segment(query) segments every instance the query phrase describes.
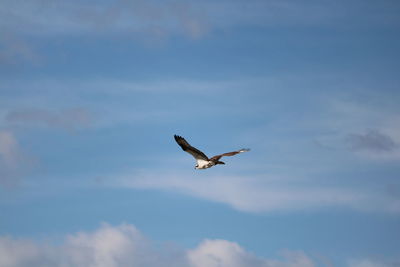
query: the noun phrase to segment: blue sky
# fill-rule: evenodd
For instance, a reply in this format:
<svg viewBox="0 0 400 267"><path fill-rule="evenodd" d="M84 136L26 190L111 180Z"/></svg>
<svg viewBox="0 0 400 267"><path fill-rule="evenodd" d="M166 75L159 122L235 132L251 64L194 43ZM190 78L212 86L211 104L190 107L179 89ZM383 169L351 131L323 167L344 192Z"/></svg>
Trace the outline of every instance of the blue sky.
<svg viewBox="0 0 400 267"><path fill-rule="evenodd" d="M183 266L187 267L230 266L306 267L315 266L381 267L400 265L400 80L399 76L400 6L397 1L293 1L289 0L251 1L98 1L4 0L0 5L0 259L0 266ZM174 142L173 134L181 135L209 156L246 147L252 151L225 159L226 164L202 171L194 169L195 161Z"/></svg>

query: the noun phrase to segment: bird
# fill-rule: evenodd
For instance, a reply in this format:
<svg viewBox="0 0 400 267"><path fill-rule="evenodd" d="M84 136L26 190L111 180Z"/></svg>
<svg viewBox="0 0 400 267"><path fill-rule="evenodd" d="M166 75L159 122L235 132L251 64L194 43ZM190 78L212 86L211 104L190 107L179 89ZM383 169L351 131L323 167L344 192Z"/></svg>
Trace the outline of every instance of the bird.
<svg viewBox="0 0 400 267"><path fill-rule="evenodd" d="M230 152L225 153L208 158L203 152L192 146L182 137L178 135L174 135L174 138L177 143L182 149L184 151L192 155L195 159L197 163L195 166L195 169L207 169L219 164L225 164L224 162L220 161L221 157L228 156L233 156L237 154L245 152L250 151L250 149L244 148L236 151Z"/></svg>

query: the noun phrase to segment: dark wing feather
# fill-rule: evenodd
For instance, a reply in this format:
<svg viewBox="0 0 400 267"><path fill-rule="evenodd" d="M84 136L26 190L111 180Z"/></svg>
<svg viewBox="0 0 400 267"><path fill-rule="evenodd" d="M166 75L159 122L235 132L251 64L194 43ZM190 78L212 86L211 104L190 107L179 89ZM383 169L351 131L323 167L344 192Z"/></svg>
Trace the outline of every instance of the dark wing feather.
<svg viewBox="0 0 400 267"><path fill-rule="evenodd" d="M213 157L209 159L213 161L218 161L221 157L228 156L233 156L237 154L245 152L250 151L250 149L239 149L241 150L230 152L224 153L219 155L213 156Z"/></svg>
<svg viewBox="0 0 400 267"><path fill-rule="evenodd" d="M207 161L209 160L207 156L201 151L191 146L183 137L176 135L174 135L175 140L182 149L183 150L186 152L187 152L193 156L196 160L199 159L205 160Z"/></svg>

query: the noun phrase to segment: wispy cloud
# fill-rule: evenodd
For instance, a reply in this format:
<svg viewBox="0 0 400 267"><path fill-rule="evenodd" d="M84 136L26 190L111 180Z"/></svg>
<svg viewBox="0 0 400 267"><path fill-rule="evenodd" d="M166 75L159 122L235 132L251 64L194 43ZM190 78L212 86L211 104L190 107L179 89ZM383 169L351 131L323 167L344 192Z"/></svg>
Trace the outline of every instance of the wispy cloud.
<svg viewBox="0 0 400 267"><path fill-rule="evenodd" d="M60 245L55 245L49 242L36 242L32 240L16 239L9 237L0 237L0 265L10 267L41 266L71 266L78 267L82 266L111 267L121 267L125 266L144 267L160 266L187 267L287 267L293 266L310 267L315 267L314 260L301 251L287 251L283 253L283 259L267 259L259 257L247 251L237 243L218 239L206 239L196 247L188 250L177 246L173 248L164 244L157 244L146 237L135 227L129 224L124 224L117 226L112 226L108 224L104 224L94 232L81 232L68 235Z"/></svg>
<svg viewBox="0 0 400 267"><path fill-rule="evenodd" d="M170 174L163 172L159 173L135 173L117 178L117 185L139 189L148 189L169 191L230 205L240 211L262 213L267 212L321 209L332 207L350 208L359 211L400 212L400 199L387 195L385 191L380 194L357 188L343 186L317 185L315 180L304 180L298 181L281 177L260 176L250 177L230 175L206 175L200 178L193 174L178 173Z"/></svg>
<svg viewBox="0 0 400 267"><path fill-rule="evenodd" d="M33 0L28 3L18 0L13 1L7 0L2 2L4 20L0 24L5 29L26 34L44 35L49 34L77 34L100 33L149 34L161 38L173 35L183 35L192 38L198 38L203 36L212 29L224 29L241 25L256 25L265 26L288 25L318 25L337 25L339 21L348 27L346 23L350 20L356 25L360 25L370 22L391 25L399 23L396 13L399 5L381 4L377 5L374 1L368 1L363 5L364 10L353 16L359 10L360 5L351 1L340 1L332 3L326 1L305 3L291 0L279 1L203 1L199 2L175 0L171 1L161 1L153 0L149 1L139 0L134 1L122 0L111 2L99 2L96 6L78 1L61 2L63 1ZM376 10L381 11L372 13L368 10ZM381 18L386 18L383 23ZM363 18L358 20L354 17Z"/></svg>
<svg viewBox="0 0 400 267"><path fill-rule="evenodd" d="M95 5L78 1L65 2L61 1L35 0L28 2L18 0L14 1L5 0L0 3L0 13L2 17L0 24L0 46L2 50L0 54L0 64L7 65L28 62L36 64L46 62L46 54L42 49L33 47L32 38L42 39L51 36L77 36L96 37L107 35L119 36L128 39L139 40L145 43L154 43L159 44L173 36L181 36L191 39L199 39L208 33L209 28L206 16L199 7L194 7L192 3L187 1L169 1L119 0L111 2L99 2Z"/></svg>
<svg viewBox="0 0 400 267"><path fill-rule="evenodd" d="M10 111L5 115L5 121L10 124L25 125L34 125L61 128L68 130L76 130L82 128L88 127L92 122L92 115L87 109L79 108L73 108L56 111L46 109L34 108L28 109L21 109Z"/></svg>
<svg viewBox="0 0 400 267"><path fill-rule="evenodd" d="M369 23L378 23L382 25L395 25L399 23L395 10L399 9L398 5L387 3L381 5L377 5L372 1L365 1L361 4L357 1L336 1L335 3L327 1L320 1L302 2L291 0L249 1L202 1L202 6L206 6L211 22L214 27L231 27L237 25L254 25L271 27L278 26L292 26L296 25L298 27L305 26L309 28L315 26L324 27L359 27ZM218 19L217 15L222 11L226 14L224 20ZM381 12L372 12L368 9L373 7ZM348 21L352 22L350 26ZM363 12L359 12L361 8Z"/></svg>
<svg viewBox="0 0 400 267"><path fill-rule="evenodd" d="M366 151L376 153L380 153L391 152L399 147L398 145L390 136L383 134L376 130L370 130L363 134L351 134L347 135L346 140L349 146L352 150L359 151Z"/></svg>
<svg viewBox="0 0 400 267"><path fill-rule="evenodd" d="M20 143L15 133L22 129L25 136L29 136L29 129L37 127L41 127L56 128L64 130L68 132L73 132L91 126L93 116L88 110L80 108L76 108L60 110L54 110L34 108L28 109L16 109L9 111L3 111L4 115L0 123L0 186L9 187L17 186L22 181L22 177L28 174L36 165L38 161L35 156L31 151L27 151Z"/></svg>
<svg viewBox="0 0 400 267"><path fill-rule="evenodd" d="M242 88L249 84L245 81L208 81L185 79L142 81L123 79L71 80L61 83L55 80L41 79L24 82L13 81L3 83L0 88L11 93L5 95L0 101L3 105L0 111L0 124L24 125L54 127L66 129L79 129L91 126L113 126L117 124L123 124L143 122L174 121L192 118L192 114L186 111L193 109L193 103L206 98L211 94L217 99L223 96L233 88ZM238 109L232 105L222 110L218 100L209 103L207 109L202 109L202 118L214 117L216 112L221 115L232 114L245 114L253 110ZM155 106L155 101L154 94L157 94L162 101L157 100ZM176 101L185 97L194 101ZM24 90L28 87L32 90Z"/></svg>
<svg viewBox="0 0 400 267"><path fill-rule="evenodd" d="M3 32L0 40L0 44L2 48L0 52L0 64L9 65L15 65L21 62L29 62L37 64L42 60L40 55L31 44L22 38L18 37L14 34L7 32Z"/></svg>
<svg viewBox="0 0 400 267"><path fill-rule="evenodd" d="M161 38L174 34L182 34L192 38L197 38L207 32L207 24L204 17L199 9L193 7L190 2L180 1L131 1L121 0L110 3L100 2L96 5L86 4L78 1L62 2L36 0L28 3L21 1L6 1L2 3L2 8L8 12L4 12L6 22L0 24L6 29L13 30L18 33L39 35L88 34L120 33L129 34L150 34ZM26 27L20 27L23 23Z"/></svg>
<svg viewBox="0 0 400 267"><path fill-rule="evenodd" d="M389 260L381 259L370 259L366 258L364 259L360 259L354 260L356 259L350 260L348 262L348 266L351 267L396 267L400 266L400 261Z"/></svg>
<svg viewBox="0 0 400 267"><path fill-rule="evenodd" d="M323 134L316 138L319 143L324 146L353 152L357 156L374 160L400 160L400 155L399 146L400 142L399 113L398 107L391 104L392 99L389 99L385 96L380 96L379 103L384 102L389 104L383 107L374 103L365 103L358 101L345 101L335 98L328 107L324 119L317 123L318 127L324 130L328 134ZM370 96L378 98L376 95Z"/></svg>
<svg viewBox="0 0 400 267"><path fill-rule="evenodd" d="M0 5L2 18L0 22L0 32L2 36L12 35L12 40L8 38L0 38L0 43L5 49L0 54L0 63L14 63L22 60L27 60L35 62L45 61L46 52L40 48L36 49L32 44L32 37L41 40L56 36L84 36L88 38L108 37L138 40L144 43L158 44L177 36L192 39L201 39L214 33L228 32L233 29L241 29L251 26L272 28L281 27L339 27L347 29L351 27L363 27L367 28L371 25L378 27L396 27L400 24L397 14L400 8L395 4L388 4L388 2L364 1L362 5L357 1L336 1L332 3L328 1L313 1L305 3L291 0L279 1L274 0L268 1L195 1L173 0L164 1L152 0L119 0L111 2L101 1L95 5L74 0L67 2L63 1L33 0L28 2L19 0L3 0Z"/></svg>
<svg viewBox="0 0 400 267"><path fill-rule="evenodd" d="M23 174L34 165L35 160L32 157L27 155L22 149L14 134L10 131L4 130L0 130L0 186L10 187L14 186L18 184Z"/></svg>

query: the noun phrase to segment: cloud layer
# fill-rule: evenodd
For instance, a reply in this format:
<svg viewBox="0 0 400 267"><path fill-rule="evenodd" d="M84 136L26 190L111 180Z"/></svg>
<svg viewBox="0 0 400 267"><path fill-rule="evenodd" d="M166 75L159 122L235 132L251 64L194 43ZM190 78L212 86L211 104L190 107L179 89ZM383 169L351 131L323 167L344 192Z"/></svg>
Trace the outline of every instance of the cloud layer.
<svg viewBox="0 0 400 267"><path fill-rule="evenodd" d="M80 267L157 267L161 266L174 267L299 267L333 266L328 259L319 260L301 251L282 250L275 259L260 257L248 251L237 243L221 239L205 239L192 249L186 249L174 244L154 242L146 237L134 226L130 224L122 224L115 227L104 222L99 228L92 232L79 232L65 236L61 242L39 241L28 239L18 239L0 235L0 267ZM398 266L398 261L390 261L383 259L361 259L349 259L344 266L355 267L391 267Z"/></svg>
<svg viewBox="0 0 400 267"><path fill-rule="evenodd" d="M166 266L177 267L286 267L292 266L303 267L311 267L316 266L314 260L301 251L285 251L281 260L261 258L247 251L237 243L216 239L212 240L206 239L196 247L188 250L164 244L156 244L142 235L142 233L132 225L124 224L115 227L104 223L100 228L93 232L81 232L67 236L61 244L56 245L49 242L39 242L31 240L17 239L6 237L0 237L0 266L5 267L45 266L80 267L121 267L125 266L138 267Z"/></svg>
<svg viewBox="0 0 400 267"><path fill-rule="evenodd" d="M46 59L40 48L35 48L29 40L32 36L38 38L46 38L50 36L108 36L139 39L158 43L173 36L182 36L187 38L196 39L206 36L208 33L226 31L236 27L250 26L267 27L285 26L294 27L346 27L368 27L371 23L378 24L382 27L397 27L399 23L398 16L398 5L388 3L378 4L374 1L363 1L363 12L359 12L360 8L358 1L337 1L333 4L326 1L305 3L291 0L271 1L194 1L172 0L165 1L151 0L137 0L133 1L119 0L111 2L103 1L98 2L94 5L77 1L63 1L33 0L28 2L19 0L4 0L1 4L1 12L3 19L0 23L0 33L7 38L0 39L4 48L0 55L0 63L16 63L20 61L29 61L42 64Z"/></svg>
<svg viewBox="0 0 400 267"><path fill-rule="evenodd" d="M358 187L356 188L342 186L322 185L316 185L316 180L305 180L301 181L289 180L283 177L277 178L273 178L266 176L253 177L218 175L209 175L201 177L197 177L192 174L177 173L173 174L162 173L158 174L142 174L138 173L121 177L119 181L119 186L122 186L141 189L154 189L180 193L208 200L227 204L238 210L249 212L265 212L316 209L334 207L338 207L354 209L360 211L400 212L400 199L389 195L382 189L382 193L372 192Z"/></svg>

